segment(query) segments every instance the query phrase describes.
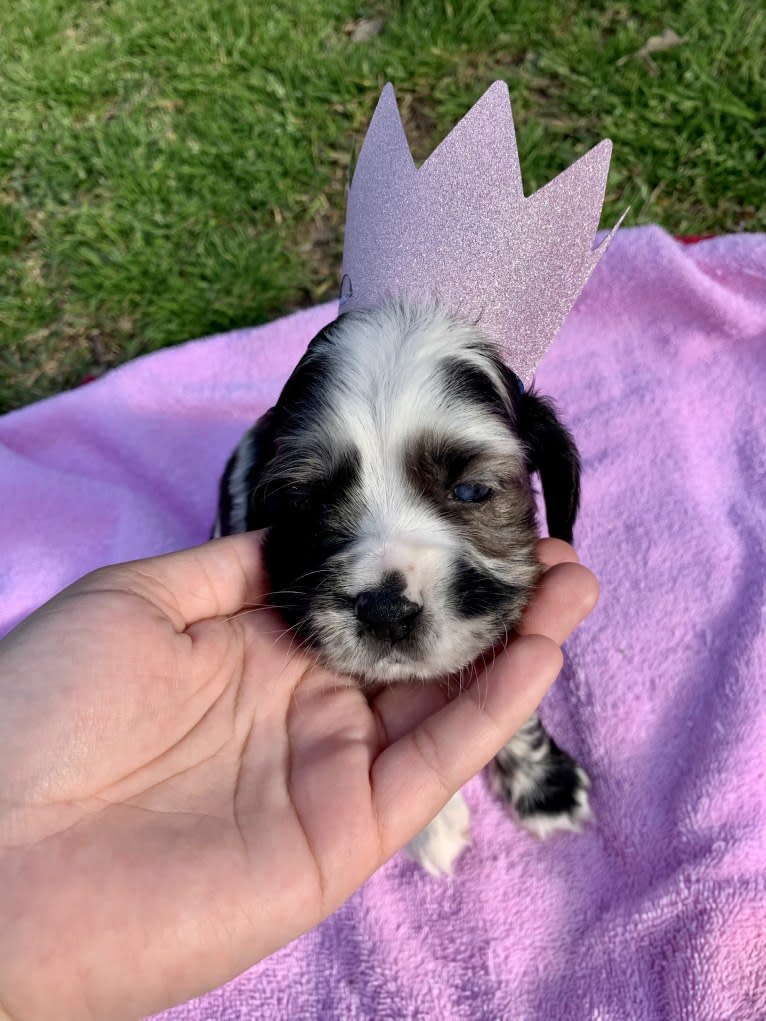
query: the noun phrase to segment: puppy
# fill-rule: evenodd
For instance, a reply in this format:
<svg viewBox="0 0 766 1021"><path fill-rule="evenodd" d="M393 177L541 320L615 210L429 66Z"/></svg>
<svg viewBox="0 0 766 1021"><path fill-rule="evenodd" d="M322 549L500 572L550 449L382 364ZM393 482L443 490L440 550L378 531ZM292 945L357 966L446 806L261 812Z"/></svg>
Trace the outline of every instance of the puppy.
<svg viewBox="0 0 766 1021"><path fill-rule="evenodd" d="M315 337L275 403L245 435L229 459L221 480L216 536L267 527L264 555L272 586L272 599L289 625L327 666L366 685L442 679L468 670L477 658L504 641L518 622L542 570L533 553L538 535L532 475L540 475L550 535L570 541L579 503L580 462L574 442L546 400L524 389L479 330L433 306L415 307L393 303L372 311L343 314ZM497 756L491 767L493 785L521 824L540 838L562 829L577 830L590 815L587 776L533 717ZM434 874L449 872L468 839L468 809L459 793L409 847L409 853Z"/></svg>

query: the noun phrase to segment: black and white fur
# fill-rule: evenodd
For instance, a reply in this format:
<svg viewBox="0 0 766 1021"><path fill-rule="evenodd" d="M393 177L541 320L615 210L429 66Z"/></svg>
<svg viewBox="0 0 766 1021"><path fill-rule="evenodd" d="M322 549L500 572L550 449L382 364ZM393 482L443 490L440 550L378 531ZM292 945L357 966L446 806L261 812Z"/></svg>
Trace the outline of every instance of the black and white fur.
<svg viewBox="0 0 766 1021"><path fill-rule="evenodd" d="M504 641L519 620L541 571L533 550L538 536L532 476L540 475L550 535L570 541L579 502L580 466L576 446L548 401L523 388L476 327L455 320L434 306L417 309L392 303L375 311L343 314L315 337L274 405L245 435L227 463L221 483L216 536L267 527L264 554L272 586L272 600L288 623L326 665L367 685L468 676L476 659ZM498 755L492 766L493 785L525 828L542 837L561 829L576 829L590 816L587 775L558 747L535 716ZM410 846L409 853L433 873L448 872L468 840L468 809L459 793Z"/></svg>

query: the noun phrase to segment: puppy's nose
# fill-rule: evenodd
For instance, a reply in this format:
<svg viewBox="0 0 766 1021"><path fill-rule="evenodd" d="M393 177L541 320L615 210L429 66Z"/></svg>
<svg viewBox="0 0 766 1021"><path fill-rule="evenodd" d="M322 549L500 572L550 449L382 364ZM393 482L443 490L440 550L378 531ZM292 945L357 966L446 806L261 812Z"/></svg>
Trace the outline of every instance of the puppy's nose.
<svg viewBox="0 0 766 1021"><path fill-rule="evenodd" d="M355 601L355 615L359 620L375 637L394 643L400 641L409 635L419 614L422 610L422 606L408 599L391 587L387 586L360 592Z"/></svg>

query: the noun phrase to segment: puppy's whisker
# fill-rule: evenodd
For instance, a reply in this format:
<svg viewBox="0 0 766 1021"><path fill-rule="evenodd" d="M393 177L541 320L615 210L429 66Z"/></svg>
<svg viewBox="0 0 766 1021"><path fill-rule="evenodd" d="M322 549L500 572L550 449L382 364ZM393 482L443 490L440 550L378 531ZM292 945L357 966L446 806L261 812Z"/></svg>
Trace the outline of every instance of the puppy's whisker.
<svg viewBox="0 0 766 1021"><path fill-rule="evenodd" d="M482 654L481 658L482 662L482 668L481 672L476 665L473 666L475 677L474 683L476 684L479 704L483 709L486 708L488 698L489 686L489 680L487 670L486 657ZM483 697L481 690L481 683L483 677L485 684Z"/></svg>
<svg viewBox="0 0 766 1021"><path fill-rule="evenodd" d="M296 646L295 642L299 635L298 629L299 625L296 625L282 633L284 637L289 631L293 632L290 644L286 652L283 665L277 677L280 678L297 657L307 649L310 645L311 641L311 637L306 637L300 640Z"/></svg>
<svg viewBox="0 0 766 1021"><path fill-rule="evenodd" d="M251 606L238 610L228 616L223 618L226 622L230 622L252 614L266 612L270 611L272 613L291 608L291 604L267 604L265 605Z"/></svg>

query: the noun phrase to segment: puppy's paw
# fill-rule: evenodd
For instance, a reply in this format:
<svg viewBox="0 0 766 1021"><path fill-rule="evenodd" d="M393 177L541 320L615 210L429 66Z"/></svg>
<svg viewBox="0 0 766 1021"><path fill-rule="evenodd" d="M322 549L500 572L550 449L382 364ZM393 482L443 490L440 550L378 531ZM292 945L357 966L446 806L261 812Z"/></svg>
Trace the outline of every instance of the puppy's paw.
<svg viewBox="0 0 766 1021"><path fill-rule="evenodd" d="M468 807L459 791L450 800L444 808L405 848L405 853L428 871L431 875L438 876L451 873L455 863L462 852L469 845L470 813Z"/></svg>
<svg viewBox="0 0 766 1021"><path fill-rule="evenodd" d="M548 787L544 786L532 796L522 798L514 808L515 816L522 827L541 840L561 831L580 833L584 825L594 818L588 795L590 781L583 769L572 762L572 770L562 771L555 783Z"/></svg>
<svg viewBox="0 0 766 1021"><path fill-rule="evenodd" d="M545 754L534 760L516 760L510 765L499 756L491 765L491 779L494 788L511 809L520 826L540 839L545 839L557 832L565 831L579 833L585 824L593 820L589 797L590 780L583 769L551 740L547 746Z"/></svg>

